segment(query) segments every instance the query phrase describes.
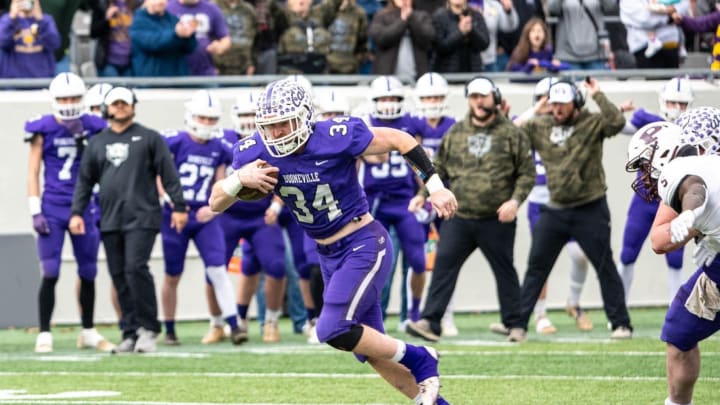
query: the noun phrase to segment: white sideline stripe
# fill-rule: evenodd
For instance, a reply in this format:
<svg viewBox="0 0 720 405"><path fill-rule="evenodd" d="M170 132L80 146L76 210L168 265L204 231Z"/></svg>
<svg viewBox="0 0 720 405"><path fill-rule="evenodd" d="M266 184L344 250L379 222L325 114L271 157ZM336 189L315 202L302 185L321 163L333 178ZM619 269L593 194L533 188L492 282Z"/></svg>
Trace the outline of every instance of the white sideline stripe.
<svg viewBox="0 0 720 405"><path fill-rule="evenodd" d="M86 376L155 378L164 377L199 377L210 378L214 377L235 378L296 378L319 379L380 379L379 375L366 373L360 374L312 373L260 373L238 372L138 372L60 372L41 371L37 372L0 372L0 376L35 376L39 377L52 376L75 376L82 377ZM619 381L623 382L634 381L645 381L649 382L666 381L666 377L662 376L655 377L649 376L577 376L555 375L476 375L444 374L440 377L445 380L533 380L592 381ZM720 382L720 377L702 377L698 380L708 382Z"/></svg>

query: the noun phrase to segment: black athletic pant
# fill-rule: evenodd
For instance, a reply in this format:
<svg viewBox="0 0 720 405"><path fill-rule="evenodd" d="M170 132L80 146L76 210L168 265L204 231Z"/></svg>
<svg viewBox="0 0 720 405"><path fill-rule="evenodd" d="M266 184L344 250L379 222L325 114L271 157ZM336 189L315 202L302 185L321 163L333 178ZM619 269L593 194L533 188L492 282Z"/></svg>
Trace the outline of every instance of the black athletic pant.
<svg viewBox="0 0 720 405"><path fill-rule="evenodd" d="M149 270L148 263L158 230L151 229L135 229L133 230L102 233L102 239L106 254L110 275L117 292L122 313L123 337L125 338L133 336L139 327L158 333L160 332L160 325L157 315L157 303L153 278Z"/></svg>
<svg viewBox="0 0 720 405"><path fill-rule="evenodd" d="M479 248L489 263L494 274L500 307L501 321L508 327L520 327L519 297L520 291L519 278L513 263L513 256L516 222L500 223L497 218L469 219L454 217L444 222L440 228L439 240L436 253L436 258L425 306L421 317L429 320L432 328L436 333L440 331L440 322L455 289L460 269L471 254Z"/></svg>
<svg viewBox="0 0 720 405"><path fill-rule="evenodd" d="M600 285L605 312L614 329L620 326L630 327L630 320L625 301L623 285L614 262L610 244L610 215L606 198L602 198L578 207L558 209L542 207L538 221L535 225L529 257L527 271L524 277L521 294L522 327L526 329L535 304L560 252L570 238L574 238L582 249L596 270Z"/></svg>

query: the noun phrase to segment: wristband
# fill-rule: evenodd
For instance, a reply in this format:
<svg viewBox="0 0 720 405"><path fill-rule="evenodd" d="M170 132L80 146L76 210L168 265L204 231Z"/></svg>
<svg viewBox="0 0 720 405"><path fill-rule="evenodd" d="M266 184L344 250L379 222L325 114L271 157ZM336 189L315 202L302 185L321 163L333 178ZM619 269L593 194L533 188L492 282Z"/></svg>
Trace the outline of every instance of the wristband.
<svg viewBox="0 0 720 405"><path fill-rule="evenodd" d="M428 180L425 184L429 194L432 194L445 188L443 183L439 176L435 172Z"/></svg>
<svg viewBox="0 0 720 405"><path fill-rule="evenodd" d="M410 165L421 180L426 184L435 172L435 170L431 162L422 146L418 144L409 151L402 155Z"/></svg>
<svg viewBox="0 0 720 405"><path fill-rule="evenodd" d="M275 201L273 201L269 207L269 209L270 209L276 213L278 215L279 215L283 207L283 205Z"/></svg>
<svg viewBox="0 0 720 405"><path fill-rule="evenodd" d="M233 172L230 176L226 177L222 182L221 187L224 192L229 196L236 197L239 192L243 187L243 186L237 174L238 173Z"/></svg>
<svg viewBox="0 0 720 405"><path fill-rule="evenodd" d="M41 201L39 196L32 196L28 197L28 204L30 215L33 216L41 213L42 212L41 207Z"/></svg>

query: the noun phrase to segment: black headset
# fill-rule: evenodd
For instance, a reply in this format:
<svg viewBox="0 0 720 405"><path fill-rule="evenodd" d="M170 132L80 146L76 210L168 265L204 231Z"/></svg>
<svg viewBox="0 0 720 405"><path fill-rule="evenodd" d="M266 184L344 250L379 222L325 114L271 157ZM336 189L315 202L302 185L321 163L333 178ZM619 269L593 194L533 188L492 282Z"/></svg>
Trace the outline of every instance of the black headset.
<svg viewBox="0 0 720 405"><path fill-rule="evenodd" d="M495 84L489 77L479 75L472 78L465 86L465 97L467 98L469 95L469 84L476 80L486 80L491 84L492 88L491 93L493 97L493 101L496 106L501 105L502 101L502 96L499 88Z"/></svg>
<svg viewBox="0 0 720 405"><path fill-rule="evenodd" d="M575 83L568 79L561 79L551 85L550 89L554 86L563 83L569 85L573 94L572 100L573 104L576 109L580 109L584 106L585 102L585 98Z"/></svg>
<svg viewBox="0 0 720 405"><path fill-rule="evenodd" d="M111 91L117 88L123 86L115 86L110 89L106 94L101 105L101 115L103 119L107 120L111 118L108 112L108 106L106 102L107 96ZM130 92L132 96L132 106L136 105L138 101L136 94L132 88L126 87Z"/></svg>

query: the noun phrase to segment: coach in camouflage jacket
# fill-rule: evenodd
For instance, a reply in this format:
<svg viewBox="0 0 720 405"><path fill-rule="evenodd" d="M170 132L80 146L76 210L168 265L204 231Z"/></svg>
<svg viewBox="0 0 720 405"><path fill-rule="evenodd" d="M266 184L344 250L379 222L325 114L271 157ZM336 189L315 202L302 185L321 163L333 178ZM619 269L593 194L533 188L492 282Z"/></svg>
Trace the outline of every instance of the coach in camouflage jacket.
<svg viewBox="0 0 720 405"><path fill-rule="evenodd" d="M470 81L466 88L470 110L465 119L453 125L443 139L436 154L434 163L438 174L455 194L458 201L457 215L442 224L434 269L427 299L420 321L408 325L408 333L431 340L439 337L441 319L453 294L460 268L475 249L479 248L490 264L496 280L502 324L508 329L520 327L519 297L520 289L518 275L513 263L513 254L518 206L527 196L535 183L535 171L528 137L522 130L514 126L499 110L501 99L500 93L491 80L481 77Z"/></svg>
<svg viewBox="0 0 720 405"><path fill-rule="evenodd" d="M534 305L561 249L570 238L575 238L597 272L606 314L611 323L613 338L630 338L632 330L629 315L626 307L623 286L614 262L610 245L610 215L606 198L606 185L602 161L603 141L616 134L624 127L625 121L622 112L605 97L595 79L588 79L585 84L589 93L600 108L600 112L592 113L583 108L584 102L583 96L573 82L559 81L550 87L548 102L552 105L552 114L527 121L525 128L531 139L532 146L539 154L545 166L547 182L550 192L550 201L547 207L543 207L534 230L527 271L525 275L521 294L523 327L526 331ZM515 340L524 340L524 334Z"/></svg>

